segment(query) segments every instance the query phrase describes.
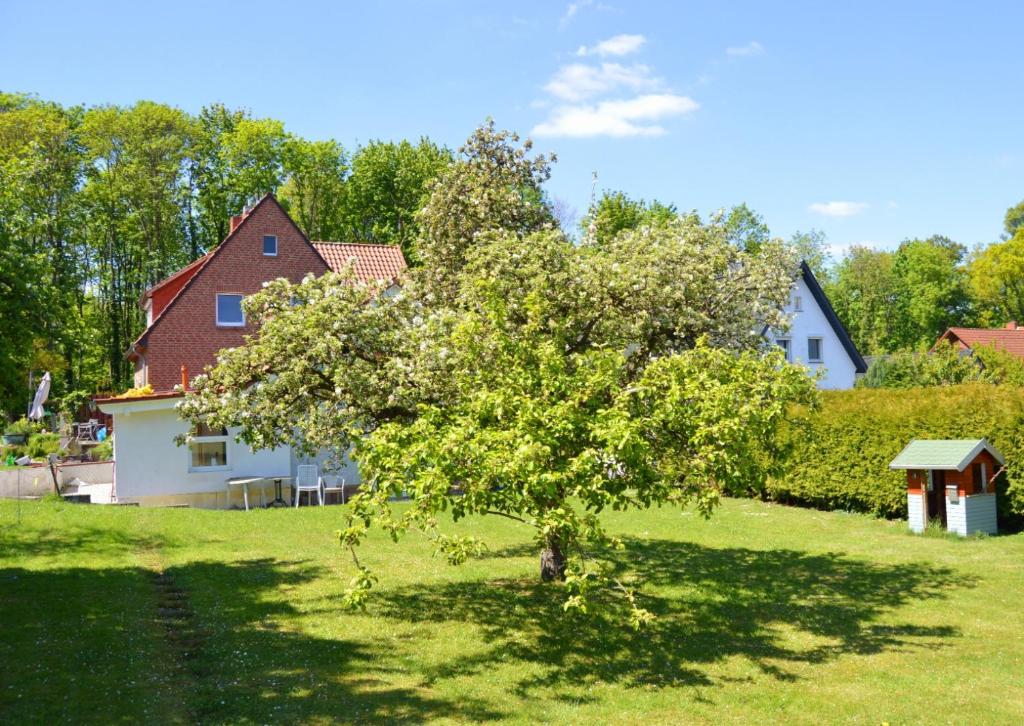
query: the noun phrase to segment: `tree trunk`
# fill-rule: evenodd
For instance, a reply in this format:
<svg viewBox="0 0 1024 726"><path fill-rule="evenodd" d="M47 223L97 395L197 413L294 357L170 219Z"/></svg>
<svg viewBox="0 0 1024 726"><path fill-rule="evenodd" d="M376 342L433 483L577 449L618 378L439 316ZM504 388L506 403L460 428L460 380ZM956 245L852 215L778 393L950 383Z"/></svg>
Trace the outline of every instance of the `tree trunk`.
<svg viewBox="0 0 1024 726"><path fill-rule="evenodd" d="M541 567L541 579L546 582L555 581L564 581L566 570L566 558L561 546L561 540L556 536L551 536L546 541L545 548L541 553L540 563Z"/></svg>

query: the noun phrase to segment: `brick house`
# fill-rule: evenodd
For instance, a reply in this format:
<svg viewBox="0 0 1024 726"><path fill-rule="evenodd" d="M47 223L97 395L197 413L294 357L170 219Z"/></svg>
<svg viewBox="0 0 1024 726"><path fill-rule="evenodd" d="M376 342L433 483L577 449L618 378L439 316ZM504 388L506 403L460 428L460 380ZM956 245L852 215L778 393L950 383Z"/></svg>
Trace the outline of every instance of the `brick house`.
<svg viewBox="0 0 1024 726"><path fill-rule="evenodd" d="M181 395L173 386L213 365L220 350L241 345L255 330L247 323L241 305L243 297L260 291L265 282L282 277L297 283L309 274L318 275L353 264L356 276L365 281L395 282L407 265L398 246L309 241L272 195L267 195L243 214L232 218L228 235L215 249L146 291L140 302L147 315L147 329L132 343L127 356L135 365L135 386L151 386L154 394L130 399L98 399L101 410L115 416L115 498L147 504L183 503L214 507L227 505L226 478L294 474L296 459L289 450L254 451L234 440L233 431L196 430L196 441L187 447L175 446L174 437L187 431L185 422L177 417L176 404Z"/></svg>

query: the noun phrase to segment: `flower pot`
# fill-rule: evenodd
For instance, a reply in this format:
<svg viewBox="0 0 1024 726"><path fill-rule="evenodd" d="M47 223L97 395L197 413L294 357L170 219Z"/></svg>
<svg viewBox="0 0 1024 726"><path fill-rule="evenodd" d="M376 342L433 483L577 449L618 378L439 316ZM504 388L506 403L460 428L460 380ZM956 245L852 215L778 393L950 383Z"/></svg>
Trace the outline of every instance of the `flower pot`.
<svg viewBox="0 0 1024 726"><path fill-rule="evenodd" d="M27 434L13 433L6 433L2 435L3 443L10 446L17 445L22 445L26 444L28 436Z"/></svg>

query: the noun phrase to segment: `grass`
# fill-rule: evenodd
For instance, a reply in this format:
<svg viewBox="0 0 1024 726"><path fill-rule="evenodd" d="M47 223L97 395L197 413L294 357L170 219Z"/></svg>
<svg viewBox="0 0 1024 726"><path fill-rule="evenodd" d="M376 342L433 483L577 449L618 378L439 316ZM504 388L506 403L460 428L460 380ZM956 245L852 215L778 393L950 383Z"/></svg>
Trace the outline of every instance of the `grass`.
<svg viewBox="0 0 1024 726"><path fill-rule="evenodd" d="M643 603L658 619L638 634L613 614L570 620L561 615L562 593L536 583L537 556L526 532L501 519L459 525L486 537L492 549L460 568L449 567L422 542L371 540L360 555L382 578L365 614L351 614L338 605L353 568L332 537L342 514L338 507L241 512L92 507L51 502L22 503L20 524L13 501L0 504L0 723L284 723L373 722L660 723L701 722L1012 723L1024 719L1024 614L1024 536L956 540L908 535L904 523L729 500L711 520L670 509L607 516L608 525L628 541L618 567L638 580Z"/></svg>

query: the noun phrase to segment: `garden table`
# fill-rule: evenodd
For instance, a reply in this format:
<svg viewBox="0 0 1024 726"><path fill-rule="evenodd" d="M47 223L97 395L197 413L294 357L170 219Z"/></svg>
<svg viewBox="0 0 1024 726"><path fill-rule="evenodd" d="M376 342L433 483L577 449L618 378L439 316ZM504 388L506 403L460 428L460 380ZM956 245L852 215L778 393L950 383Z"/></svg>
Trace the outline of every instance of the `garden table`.
<svg viewBox="0 0 1024 726"><path fill-rule="evenodd" d="M242 486L245 507L245 511L249 511L249 506L248 485L269 480L274 480L276 488L276 498L271 504L273 505L280 501L282 506L284 504L281 494L281 482L292 478L288 475L251 475L253 476L233 477L226 479L227 501L230 502L230 491L233 486ZM260 487L260 505L264 507L263 487Z"/></svg>

